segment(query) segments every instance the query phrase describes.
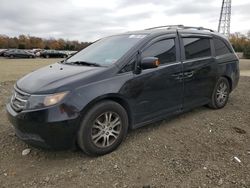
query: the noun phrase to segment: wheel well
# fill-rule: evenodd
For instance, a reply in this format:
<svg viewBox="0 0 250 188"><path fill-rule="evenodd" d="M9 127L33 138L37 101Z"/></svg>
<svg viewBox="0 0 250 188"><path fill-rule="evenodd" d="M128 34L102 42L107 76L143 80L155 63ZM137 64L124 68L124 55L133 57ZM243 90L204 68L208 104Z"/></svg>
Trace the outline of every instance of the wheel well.
<svg viewBox="0 0 250 188"><path fill-rule="evenodd" d="M133 120L132 119L132 115L131 115L132 113L128 103L123 99L119 97L115 96L102 96L104 97L99 97L99 98L94 100L87 105L82 111L81 114L83 114L87 112L91 107L97 103L98 103L102 101L107 100L113 101L121 105L126 111L128 116L129 124L129 129L132 128L132 124Z"/></svg>
<svg viewBox="0 0 250 188"><path fill-rule="evenodd" d="M230 89L230 93L232 90L232 79L230 77L223 75L225 76L221 76L227 79L229 83Z"/></svg>

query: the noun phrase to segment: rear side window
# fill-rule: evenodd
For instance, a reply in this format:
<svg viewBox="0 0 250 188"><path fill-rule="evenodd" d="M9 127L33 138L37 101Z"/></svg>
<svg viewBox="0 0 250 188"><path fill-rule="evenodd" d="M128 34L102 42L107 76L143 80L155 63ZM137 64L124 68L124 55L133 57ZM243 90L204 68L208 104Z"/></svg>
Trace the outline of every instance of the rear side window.
<svg viewBox="0 0 250 188"><path fill-rule="evenodd" d="M198 38L194 37L196 38L183 38L184 47L185 51L185 54L186 60L198 58L208 57L211 56L211 50L210 43L210 39L206 38Z"/></svg>
<svg viewBox="0 0 250 188"><path fill-rule="evenodd" d="M160 63L163 64L169 63L171 62L175 62L176 60L176 53L175 40L173 39L166 39L157 42L153 44L144 51L142 53L142 57L155 57L159 58Z"/></svg>
<svg viewBox="0 0 250 188"><path fill-rule="evenodd" d="M216 56L224 55L225 54L229 54L233 52L228 48L228 47L222 40L215 38L214 37L214 42L215 52Z"/></svg>

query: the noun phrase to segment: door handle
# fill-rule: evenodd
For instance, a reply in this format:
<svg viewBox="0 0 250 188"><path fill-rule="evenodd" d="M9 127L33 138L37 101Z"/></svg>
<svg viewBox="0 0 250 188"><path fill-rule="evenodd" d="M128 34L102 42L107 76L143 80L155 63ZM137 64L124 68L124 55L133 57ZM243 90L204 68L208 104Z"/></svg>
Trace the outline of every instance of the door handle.
<svg viewBox="0 0 250 188"><path fill-rule="evenodd" d="M183 73L177 73L170 75L174 77L175 77L175 79L179 80L183 79Z"/></svg>
<svg viewBox="0 0 250 188"><path fill-rule="evenodd" d="M184 72L183 74L185 79L186 78L190 78L194 75L194 71L190 71L188 72Z"/></svg>
<svg viewBox="0 0 250 188"><path fill-rule="evenodd" d="M175 79L181 80L186 78L190 78L194 75L194 71L187 71L189 72L179 73L172 74L173 77L175 77Z"/></svg>

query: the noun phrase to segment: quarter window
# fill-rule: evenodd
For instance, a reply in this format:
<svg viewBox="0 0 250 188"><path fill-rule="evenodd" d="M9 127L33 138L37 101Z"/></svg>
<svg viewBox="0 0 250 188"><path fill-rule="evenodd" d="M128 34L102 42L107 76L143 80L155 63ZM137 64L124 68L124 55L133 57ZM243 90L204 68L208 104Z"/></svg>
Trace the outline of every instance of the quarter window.
<svg viewBox="0 0 250 188"><path fill-rule="evenodd" d="M232 52L226 45L222 40L216 38L214 39L215 55L218 56L231 53Z"/></svg>
<svg viewBox="0 0 250 188"><path fill-rule="evenodd" d="M211 56L211 50L210 43L210 39L206 38L183 38L184 47L185 51L185 54L186 60L197 58L200 58L207 57Z"/></svg>
<svg viewBox="0 0 250 188"><path fill-rule="evenodd" d="M175 62L176 60L176 53L175 40L173 39L166 39L157 42L153 44L144 51L142 53L142 57L155 57L159 58L160 63L163 64L169 63L171 62Z"/></svg>
<svg viewBox="0 0 250 188"><path fill-rule="evenodd" d="M120 72L121 73L129 72L133 70L135 62L135 60L134 60L130 62L121 69Z"/></svg>

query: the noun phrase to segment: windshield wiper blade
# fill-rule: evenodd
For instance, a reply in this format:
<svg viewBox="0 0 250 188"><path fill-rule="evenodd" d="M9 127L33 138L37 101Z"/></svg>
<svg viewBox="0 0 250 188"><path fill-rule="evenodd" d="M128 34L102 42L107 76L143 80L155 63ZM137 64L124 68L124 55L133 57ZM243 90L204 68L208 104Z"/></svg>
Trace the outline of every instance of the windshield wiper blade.
<svg viewBox="0 0 250 188"><path fill-rule="evenodd" d="M63 63L68 64L82 65L93 66L99 67L102 66L96 63L87 62L83 61L78 61L70 62L66 61Z"/></svg>

